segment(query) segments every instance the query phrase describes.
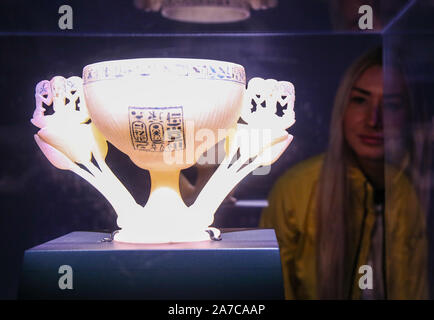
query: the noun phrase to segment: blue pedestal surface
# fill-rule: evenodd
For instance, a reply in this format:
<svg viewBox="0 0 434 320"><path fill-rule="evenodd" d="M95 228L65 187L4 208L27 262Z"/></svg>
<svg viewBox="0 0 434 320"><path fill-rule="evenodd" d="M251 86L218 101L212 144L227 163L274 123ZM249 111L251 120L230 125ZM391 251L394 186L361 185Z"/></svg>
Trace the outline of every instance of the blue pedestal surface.
<svg viewBox="0 0 434 320"><path fill-rule="evenodd" d="M132 244L112 242L101 242L110 234L93 232L73 232L25 251L21 277L19 298L24 299L199 299L283 299L284 295L279 250L274 231L270 229L230 229L222 231L222 241L211 241L165 244ZM69 272L64 270L61 266L70 266ZM66 283L73 289L64 288ZM63 289L60 288L59 282L64 284Z"/></svg>

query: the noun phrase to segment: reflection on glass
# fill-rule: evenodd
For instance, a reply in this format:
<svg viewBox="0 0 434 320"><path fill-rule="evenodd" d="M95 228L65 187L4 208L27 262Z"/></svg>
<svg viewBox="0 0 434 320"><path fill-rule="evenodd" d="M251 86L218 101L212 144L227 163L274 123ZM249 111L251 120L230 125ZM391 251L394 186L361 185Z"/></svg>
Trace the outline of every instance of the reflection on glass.
<svg viewBox="0 0 434 320"><path fill-rule="evenodd" d="M275 229L280 246L286 299L418 299L427 297L427 245L425 227L425 213L412 180L405 166L387 162L384 123L384 117L390 118L387 122L391 132L400 132L407 126L409 109L408 100L402 93L402 83L393 90L384 91L383 81L385 74L383 68L382 49L378 48L362 56L349 67L339 86L333 107L328 149L325 153L301 162L290 169L278 180L270 194L268 207L264 209L260 226ZM395 79L399 82L398 74L389 74ZM385 111L385 102L389 109Z"/></svg>
<svg viewBox="0 0 434 320"><path fill-rule="evenodd" d="M225 1L207 0L135 0L134 3L137 8L148 12L151 11L157 12L161 10L162 17L178 21L194 23L228 23L241 21L250 18L250 9L261 10L276 7L279 0L229 0Z"/></svg>

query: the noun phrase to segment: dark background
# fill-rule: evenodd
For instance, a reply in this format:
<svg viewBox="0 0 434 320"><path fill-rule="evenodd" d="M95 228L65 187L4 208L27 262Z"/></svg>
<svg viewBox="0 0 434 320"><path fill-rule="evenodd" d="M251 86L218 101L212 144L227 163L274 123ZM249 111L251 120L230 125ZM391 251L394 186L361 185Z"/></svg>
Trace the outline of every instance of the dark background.
<svg viewBox="0 0 434 320"><path fill-rule="evenodd" d="M234 195L239 200L265 200L275 180L290 166L313 155L323 152L327 146L330 114L336 89L343 72L356 57L375 46L385 44L384 50L393 55L396 49L412 67L414 79L423 88L429 88L433 80L433 26L428 23L428 8L433 8L422 1L380 1L374 8L380 17L374 31L365 32L339 22L344 19L332 9L332 1L280 1L278 8L262 11L253 11L250 20L223 25L201 25L176 22L162 18L159 13L145 13L134 8L132 1L6 1L0 3L0 87L2 99L0 122L0 229L1 235L0 298L15 298L23 250L76 230L113 231L116 227L114 211L100 194L75 174L54 168L41 153L32 137L38 130L29 122L34 109L34 86L40 81L58 75L66 76L81 75L82 69L87 64L105 60L147 57L169 57L215 59L239 63L245 67L248 79L256 76L294 82L296 90L295 110L297 122L288 130L296 138L267 176L248 176L237 188ZM111 147L106 161L140 204L146 202L150 184L148 174L132 164L128 157ZM257 224L261 208L223 205L216 214L215 225L219 227L253 227ZM63 4L70 4L74 11L74 29L70 31L59 30L57 9ZM431 103L433 94L427 89L418 95L421 100ZM194 168L185 173L194 178Z"/></svg>

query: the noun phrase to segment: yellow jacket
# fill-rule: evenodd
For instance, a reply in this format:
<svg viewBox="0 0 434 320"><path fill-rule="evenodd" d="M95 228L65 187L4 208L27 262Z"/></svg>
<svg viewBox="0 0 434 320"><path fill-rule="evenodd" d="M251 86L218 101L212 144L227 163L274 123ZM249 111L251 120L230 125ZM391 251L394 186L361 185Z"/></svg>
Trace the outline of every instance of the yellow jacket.
<svg viewBox="0 0 434 320"><path fill-rule="evenodd" d="M317 299L316 272L315 212L316 208L316 191L324 156L320 155L302 162L287 171L276 183L269 196L269 206L263 210L260 222L261 228L274 228L279 242L286 299ZM385 253L386 293L388 299L428 299L427 256L427 239L425 229L425 217L418 203L417 197L410 183L403 173L391 170L386 167L385 244ZM370 247L371 231L375 221L375 213L373 203L373 189L361 171L355 167L349 167L348 176L353 191L351 195L351 214L355 214L356 221L362 221L366 205L366 223L357 267L355 271L352 295L352 299L359 299L361 294L358 282L362 275L358 273L358 267L367 263ZM352 232L360 234L361 227Z"/></svg>

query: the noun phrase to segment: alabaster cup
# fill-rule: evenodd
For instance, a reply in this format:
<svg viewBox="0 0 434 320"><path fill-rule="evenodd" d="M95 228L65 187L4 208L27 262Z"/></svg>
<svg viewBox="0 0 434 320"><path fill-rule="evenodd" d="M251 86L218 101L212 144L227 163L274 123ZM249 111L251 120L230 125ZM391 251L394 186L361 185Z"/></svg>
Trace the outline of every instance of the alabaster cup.
<svg viewBox="0 0 434 320"><path fill-rule="evenodd" d="M92 121L108 141L131 158L134 163L141 168L156 172L163 171L167 173L187 168L195 164L201 153L196 148L201 147L205 151L219 141L210 141L199 144L194 142L194 134L202 129L211 130L215 137L219 137L218 131L235 127L240 115L245 87L245 72L243 67L233 63L210 60L186 59L162 59L139 59L102 62L86 66L83 72L83 87L87 105ZM170 162L172 158L177 160Z"/></svg>
<svg viewBox="0 0 434 320"><path fill-rule="evenodd" d="M254 169L274 162L292 141L292 137L284 130L295 122L293 108L295 96L293 85L289 82L270 79L252 78L246 90L246 78L244 68L238 64L220 61L196 59L156 59L146 58L100 62L86 66L83 70L83 78L73 77L67 79L58 76L49 81L41 81L35 88L36 107L31 122L40 129L35 136L35 141L51 163L60 169L72 171L84 178L105 196L115 210L120 231L113 236L115 241L139 243L150 243L196 241L219 238L219 230L211 227L215 212L220 204L237 183ZM138 204L106 164L107 141L124 153L138 166L149 171L151 179L151 192L145 207ZM218 167L192 204L187 206L180 195L180 171L194 165L201 158L210 153L219 142L223 143L225 154L223 163L210 163ZM53 105L54 114L45 115L45 106ZM240 117L244 120L243 124L238 121Z"/></svg>

